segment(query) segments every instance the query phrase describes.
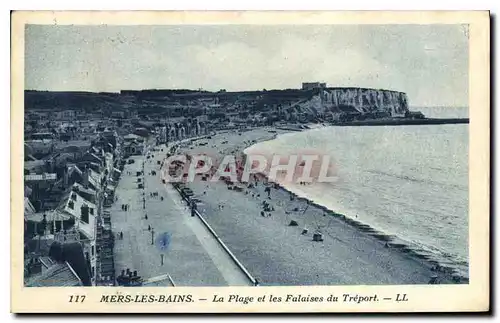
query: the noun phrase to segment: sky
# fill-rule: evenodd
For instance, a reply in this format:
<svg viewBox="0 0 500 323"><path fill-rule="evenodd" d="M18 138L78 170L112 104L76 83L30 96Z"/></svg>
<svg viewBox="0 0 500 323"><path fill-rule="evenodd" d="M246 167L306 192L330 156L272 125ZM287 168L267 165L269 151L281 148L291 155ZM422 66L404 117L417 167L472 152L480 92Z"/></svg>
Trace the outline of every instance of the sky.
<svg viewBox="0 0 500 323"><path fill-rule="evenodd" d="M410 106L468 106L468 44L467 27L462 25L229 25L96 26L27 25L25 32L25 88L30 90L117 92L121 90L162 89L203 89L213 91L224 89L228 91L295 88L300 88L302 82L326 82L329 87L367 87L407 92Z"/></svg>

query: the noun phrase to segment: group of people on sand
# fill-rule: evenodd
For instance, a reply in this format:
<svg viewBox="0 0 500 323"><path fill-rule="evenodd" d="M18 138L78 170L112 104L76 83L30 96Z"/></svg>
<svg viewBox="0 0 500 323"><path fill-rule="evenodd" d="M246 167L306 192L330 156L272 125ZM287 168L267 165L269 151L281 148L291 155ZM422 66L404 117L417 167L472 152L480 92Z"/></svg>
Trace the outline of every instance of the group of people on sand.
<svg viewBox="0 0 500 323"><path fill-rule="evenodd" d="M275 210L273 206L269 204L265 199L262 203L262 206L263 210L261 210L260 215L264 217L271 217L273 211Z"/></svg>
<svg viewBox="0 0 500 323"><path fill-rule="evenodd" d="M130 207L130 205L128 204L123 204L122 203L121 208L123 211L128 211Z"/></svg>

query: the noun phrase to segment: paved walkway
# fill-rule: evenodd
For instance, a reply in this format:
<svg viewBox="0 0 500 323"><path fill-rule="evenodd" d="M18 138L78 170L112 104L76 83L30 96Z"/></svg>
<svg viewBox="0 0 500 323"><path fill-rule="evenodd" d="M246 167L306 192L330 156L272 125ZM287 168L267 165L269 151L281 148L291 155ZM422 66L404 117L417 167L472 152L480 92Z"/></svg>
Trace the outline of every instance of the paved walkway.
<svg viewBox="0 0 500 323"><path fill-rule="evenodd" d="M166 149L163 145L164 152L153 152L155 159L147 159L143 156L137 156L131 157L135 162L125 166L116 191L117 200L111 208L112 226L115 233L123 232L123 240L116 239L114 252L117 275L124 269L137 270L139 275L145 279L169 273L177 286L225 286L250 285L250 282L197 217L191 217L189 210L176 191L169 185L163 185L161 181L159 167L156 160L161 160L166 153ZM169 237L168 245L163 251L158 245L157 239L160 235ZM145 190L139 189L137 181L138 177L145 181ZM145 167L144 176L136 177L136 172L142 170L142 162L145 161ZM127 211L121 210L121 204L129 204L131 208ZM153 197L149 196L153 192L157 192L159 196ZM148 225L154 229L154 235L148 230ZM149 175L152 170L156 170L156 175ZM143 191L146 209L143 209ZM163 266L161 262L163 253Z"/></svg>

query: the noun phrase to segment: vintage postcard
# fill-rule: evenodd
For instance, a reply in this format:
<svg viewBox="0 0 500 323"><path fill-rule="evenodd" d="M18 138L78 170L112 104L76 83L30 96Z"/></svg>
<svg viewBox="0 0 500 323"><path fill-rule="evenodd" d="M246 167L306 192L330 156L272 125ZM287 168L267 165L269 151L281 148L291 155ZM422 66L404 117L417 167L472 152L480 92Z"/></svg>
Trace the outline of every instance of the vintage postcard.
<svg viewBox="0 0 500 323"><path fill-rule="evenodd" d="M12 313L132 313L403 312L489 311L489 290L489 139L489 12L13 12L12 13L11 225Z"/></svg>

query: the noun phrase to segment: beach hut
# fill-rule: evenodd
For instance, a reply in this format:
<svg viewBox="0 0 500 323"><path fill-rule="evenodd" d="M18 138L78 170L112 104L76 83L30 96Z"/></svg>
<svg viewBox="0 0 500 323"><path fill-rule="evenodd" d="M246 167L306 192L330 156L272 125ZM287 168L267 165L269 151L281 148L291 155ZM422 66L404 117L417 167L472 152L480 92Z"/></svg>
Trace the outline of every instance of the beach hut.
<svg viewBox="0 0 500 323"><path fill-rule="evenodd" d="M323 241L323 238L322 233L318 232L315 232L313 235L313 241L315 241L319 242Z"/></svg>

